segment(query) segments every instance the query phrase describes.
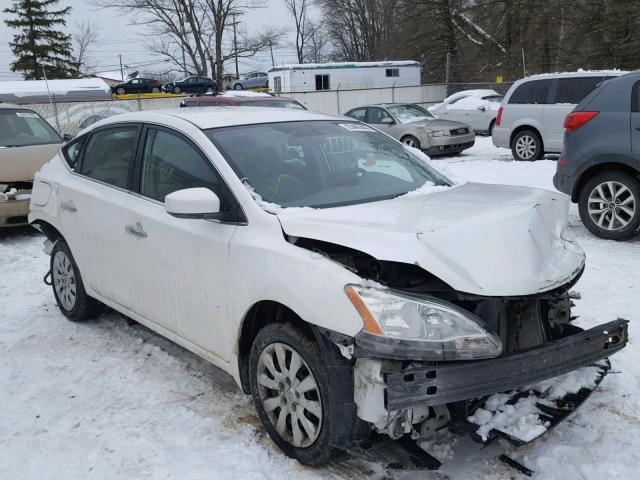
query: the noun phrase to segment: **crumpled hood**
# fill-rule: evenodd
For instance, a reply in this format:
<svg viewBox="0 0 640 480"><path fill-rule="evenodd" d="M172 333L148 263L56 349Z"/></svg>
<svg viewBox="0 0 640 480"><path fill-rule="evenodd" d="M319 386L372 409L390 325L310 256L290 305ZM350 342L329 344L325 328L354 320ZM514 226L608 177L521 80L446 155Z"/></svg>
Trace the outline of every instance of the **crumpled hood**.
<svg viewBox="0 0 640 480"><path fill-rule="evenodd" d="M533 294L553 289L573 279L583 268L585 253L566 229L569 201L565 195L544 190L522 187L468 183L458 187L421 195L408 195L390 200L344 207L323 209L285 209L277 214L285 233L291 236L315 239L356 249L381 260L416 264L445 282L458 291L487 296L517 296Z"/></svg>
<svg viewBox="0 0 640 480"><path fill-rule="evenodd" d="M434 118L432 119L428 119L416 121L407 122L406 125L411 125L424 127L433 130L448 130L461 128L465 127L470 128L468 124L462 122L456 121L447 120L439 118Z"/></svg>

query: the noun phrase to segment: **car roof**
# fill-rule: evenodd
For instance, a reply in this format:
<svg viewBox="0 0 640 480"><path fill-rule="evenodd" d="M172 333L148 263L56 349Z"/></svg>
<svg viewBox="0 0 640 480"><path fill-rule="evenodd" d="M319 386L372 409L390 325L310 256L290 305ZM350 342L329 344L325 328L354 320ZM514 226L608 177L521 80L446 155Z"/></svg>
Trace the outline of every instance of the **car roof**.
<svg viewBox="0 0 640 480"><path fill-rule="evenodd" d="M204 99L214 101L214 99L220 99L224 101L238 103L257 101L283 101L281 100L290 101L297 101L287 97L272 96L268 95L262 96L255 96L213 95L201 95L199 96L192 96L185 100L195 101Z"/></svg>
<svg viewBox="0 0 640 480"><path fill-rule="evenodd" d="M323 114L300 109L278 109L259 107L245 107L241 109L231 106L210 106L212 107L189 108L181 108L127 113L113 116L94 125L103 126L114 122L146 122L155 123L162 117L167 121L174 119L181 119L191 123L201 129L219 128L224 127L257 124L284 122L330 120L348 120L340 116Z"/></svg>

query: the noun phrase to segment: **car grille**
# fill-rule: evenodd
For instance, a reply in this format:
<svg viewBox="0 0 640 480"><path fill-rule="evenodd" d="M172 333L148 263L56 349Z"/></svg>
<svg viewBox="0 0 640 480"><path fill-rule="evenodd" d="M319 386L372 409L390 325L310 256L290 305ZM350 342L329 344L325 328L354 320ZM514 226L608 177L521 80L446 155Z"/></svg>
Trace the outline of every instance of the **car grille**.
<svg viewBox="0 0 640 480"><path fill-rule="evenodd" d="M457 129L450 130L450 135L454 136L457 135L462 135L470 133L468 128L459 128Z"/></svg>

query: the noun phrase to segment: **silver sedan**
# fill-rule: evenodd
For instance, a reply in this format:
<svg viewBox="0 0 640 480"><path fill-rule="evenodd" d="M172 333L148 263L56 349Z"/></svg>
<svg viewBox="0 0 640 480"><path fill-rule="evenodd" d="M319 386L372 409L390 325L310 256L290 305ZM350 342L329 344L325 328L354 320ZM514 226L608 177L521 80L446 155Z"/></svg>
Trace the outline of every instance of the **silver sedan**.
<svg viewBox="0 0 640 480"><path fill-rule="evenodd" d="M409 146L420 149L430 156L455 155L473 146L475 141L475 133L469 125L461 122L439 119L420 106L413 104L381 104L359 107L349 111L345 115L369 124Z"/></svg>

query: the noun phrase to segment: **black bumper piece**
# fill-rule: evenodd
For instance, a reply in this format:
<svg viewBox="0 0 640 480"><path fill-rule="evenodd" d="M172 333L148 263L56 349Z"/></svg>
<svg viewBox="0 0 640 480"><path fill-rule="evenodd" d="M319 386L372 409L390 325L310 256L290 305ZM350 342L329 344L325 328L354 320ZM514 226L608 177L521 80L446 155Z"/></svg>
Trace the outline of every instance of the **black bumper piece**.
<svg viewBox="0 0 640 480"><path fill-rule="evenodd" d="M432 366L411 367L386 373L387 393L387 410L392 411L400 410L414 406L430 406L483 397L487 395L502 392L531 384L563 374L606 358L625 347L628 339L627 320L619 319L585 331L581 331L547 344L524 351L488 360L469 362L444 363Z"/></svg>

